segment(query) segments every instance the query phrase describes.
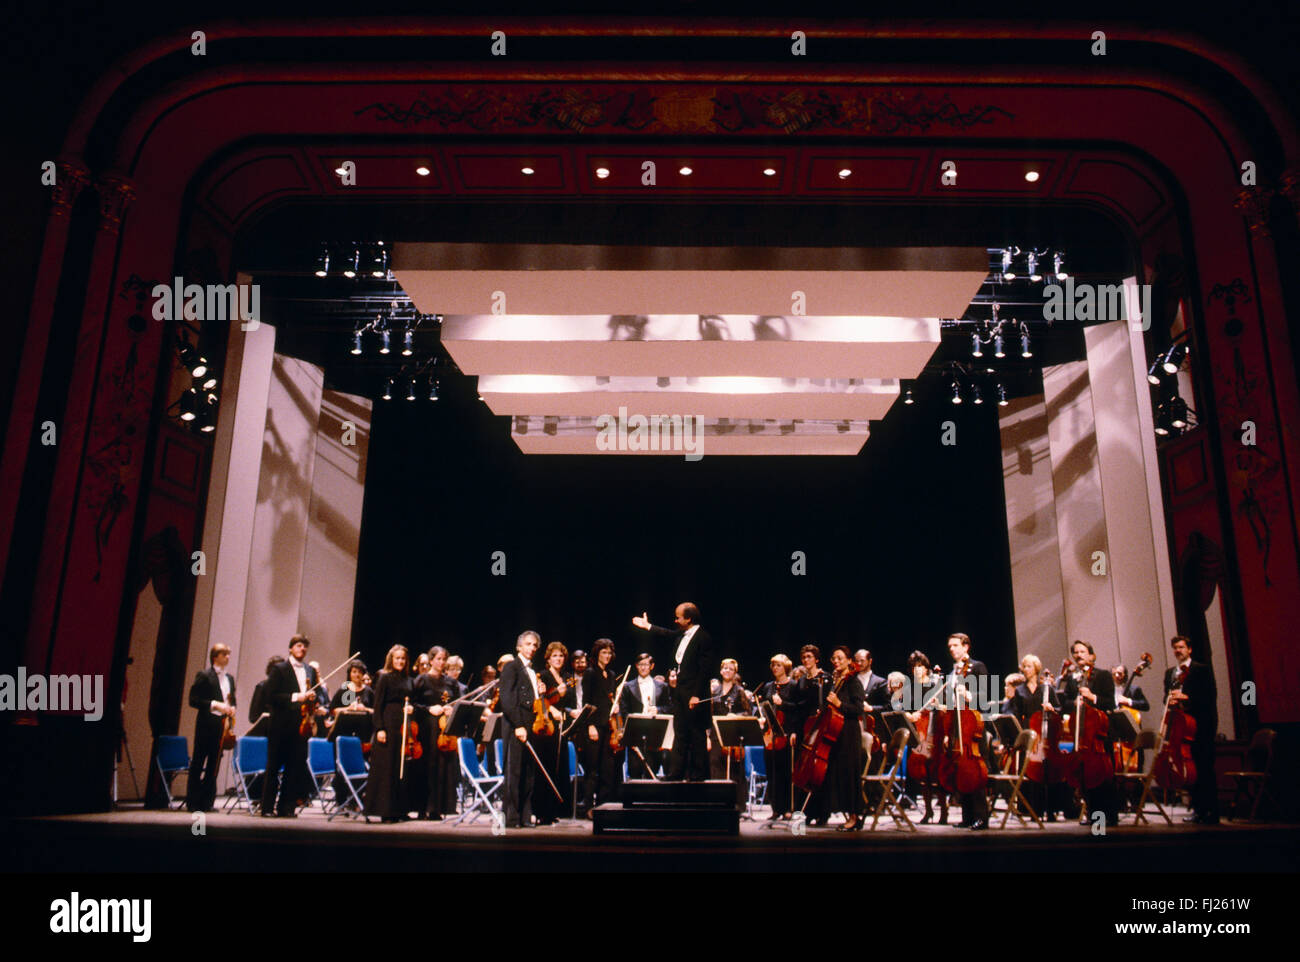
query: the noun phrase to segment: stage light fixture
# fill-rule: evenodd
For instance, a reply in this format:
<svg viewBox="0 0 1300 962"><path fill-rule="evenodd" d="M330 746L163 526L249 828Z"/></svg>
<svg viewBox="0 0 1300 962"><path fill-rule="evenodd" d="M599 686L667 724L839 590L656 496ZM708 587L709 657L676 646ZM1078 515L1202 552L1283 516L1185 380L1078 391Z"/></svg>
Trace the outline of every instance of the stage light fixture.
<svg viewBox="0 0 1300 962"><path fill-rule="evenodd" d="M1170 414L1167 404L1161 404L1157 409L1155 421L1155 433L1159 436L1167 436L1171 433Z"/></svg>
<svg viewBox="0 0 1300 962"><path fill-rule="evenodd" d="M422 165L416 168L416 173L420 176L425 177L430 176L431 170L428 166Z"/></svg>
<svg viewBox="0 0 1300 962"><path fill-rule="evenodd" d="M1176 396L1170 401L1169 406L1170 423L1172 427L1181 430L1188 426L1187 415L1188 411L1186 401L1180 397Z"/></svg>
<svg viewBox="0 0 1300 962"><path fill-rule="evenodd" d="M404 356L411 356L413 353L413 336L414 332L412 328L408 326L403 333L403 347L400 353Z"/></svg>
<svg viewBox="0 0 1300 962"><path fill-rule="evenodd" d="M993 341L994 351L994 357L1000 359L1005 358L1004 341L1003 337L1000 333L994 335Z"/></svg>
<svg viewBox="0 0 1300 962"><path fill-rule="evenodd" d="M1164 371L1169 374L1176 374L1186 357L1188 352L1186 342L1180 342L1173 345L1170 349L1163 362L1162 366Z"/></svg>
<svg viewBox="0 0 1300 962"><path fill-rule="evenodd" d="M388 253L382 241L379 241L370 254L370 275L375 278L383 278L387 276L388 258Z"/></svg>
<svg viewBox="0 0 1300 962"><path fill-rule="evenodd" d="M983 358L983 354L981 341L979 333L976 332L972 334L972 357L977 358Z"/></svg>
<svg viewBox="0 0 1300 962"><path fill-rule="evenodd" d="M1024 177L1027 182L1034 183L1038 181L1040 176L1037 170L1030 170L1025 173Z"/></svg>
<svg viewBox="0 0 1300 962"><path fill-rule="evenodd" d="M983 402L981 390L978 384L972 384L972 403L975 405L982 405Z"/></svg>
<svg viewBox="0 0 1300 962"><path fill-rule="evenodd" d="M409 401L413 401L416 399L415 390L415 377L410 377L408 391L406 398Z"/></svg>
<svg viewBox="0 0 1300 962"><path fill-rule="evenodd" d="M349 252L344 255L343 263L344 267L342 274L348 278L355 278L358 270L360 258L360 253L358 248L353 246Z"/></svg>
<svg viewBox="0 0 1300 962"><path fill-rule="evenodd" d="M210 374L202 381L201 388L205 391L209 391L213 389L217 386L218 380L215 375Z"/></svg>
<svg viewBox="0 0 1300 962"><path fill-rule="evenodd" d="M908 387L905 391L903 400L904 404L911 405L915 403L912 387Z"/></svg>
<svg viewBox="0 0 1300 962"><path fill-rule="evenodd" d="M610 175L610 170L606 167L598 167L595 172L598 179L607 179Z"/></svg>
<svg viewBox="0 0 1300 962"><path fill-rule="evenodd" d="M184 392L179 399L180 419L188 423L195 420L202 407L202 400L197 391L192 388Z"/></svg>
<svg viewBox="0 0 1300 962"><path fill-rule="evenodd" d="M765 168L763 172L765 176L775 176L776 172L774 168L769 167Z"/></svg>
<svg viewBox="0 0 1300 962"><path fill-rule="evenodd" d="M1042 280L1042 276L1038 268L1038 254L1031 250L1026 254L1027 270L1031 281L1038 282Z"/></svg>
<svg viewBox="0 0 1300 962"><path fill-rule="evenodd" d="M315 276L323 278L328 275L330 263L329 249L327 244L322 244L321 249L316 258L314 266L314 272Z"/></svg>
<svg viewBox="0 0 1300 962"><path fill-rule="evenodd" d="M679 173L684 176L689 176L693 173L693 169L688 166L684 166L679 169Z"/></svg>
<svg viewBox="0 0 1300 962"><path fill-rule="evenodd" d="M1001 256L1001 262L1002 276L1004 281L1010 281L1016 278L1013 261L1014 257L1018 256L1020 252L1019 248L1003 248Z"/></svg>
<svg viewBox="0 0 1300 962"><path fill-rule="evenodd" d="M429 400L436 402L439 398L438 384L436 379L431 378L430 381Z"/></svg>
<svg viewBox="0 0 1300 962"><path fill-rule="evenodd" d="M353 343L350 352L353 355L361 355L363 351L362 338L362 330L356 330L353 334Z"/></svg>
<svg viewBox="0 0 1300 962"><path fill-rule="evenodd" d="M1156 358L1152 363L1148 371L1147 378L1148 382L1154 386L1159 386L1162 382L1162 376L1163 370L1162 365L1164 358L1163 354Z"/></svg>
<svg viewBox="0 0 1300 962"><path fill-rule="evenodd" d="M962 404L962 397L959 382L955 379L951 382L952 394L951 403L954 405L958 405Z"/></svg>
<svg viewBox="0 0 1300 962"><path fill-rule="evenodd" d="M380 331L380 345L379 353L383 355L387 355L391 353L391 340L390 333L386 328Z"/></svg>
<svg viewBox="0 0 1300 962"><path fill-rule="evenodd" d="M389 378L384 392L382 396L382 399L387 401L392 399L392 389L394 385L394 381L393 378Z"/></svg>
<svg viewBox="0 0 1300 962"><path fill-rule="evenodd" d="M1066 279L1068 276L1064 269L1064 264L1065 256L1062 252L1056 251L1053 256L1053 272L1057 281Z"/></svg>
<svg viewBox="0 0 1300 962"><path fill-rule="evenodd" d="M851 169L847 168L843 168L838 171L838 175L840 179L847 179L852 173Z"/></svg>
<svg viewBox="0 0 1300 962"><path fill-rule="evenodd" d="M1007 406L1009 402L1006 389L1004 384L998 383L997 387L998 405L1001 406Z"/></svg>
<svg viewBox="0 0 1300 962"><path fill-rule="evenodd" d="M530 166L525 166L521 168L521 173L529 176L535 173L535 169Z"/></svg>
<svg viewBox="0 0 1300 962"><path fill-rule="evenodd" d="M1030 341L1030 336L1027 330L1023 330L1020 337L1021 345L1021 357L1027 359L1033 357Z"/></svg>

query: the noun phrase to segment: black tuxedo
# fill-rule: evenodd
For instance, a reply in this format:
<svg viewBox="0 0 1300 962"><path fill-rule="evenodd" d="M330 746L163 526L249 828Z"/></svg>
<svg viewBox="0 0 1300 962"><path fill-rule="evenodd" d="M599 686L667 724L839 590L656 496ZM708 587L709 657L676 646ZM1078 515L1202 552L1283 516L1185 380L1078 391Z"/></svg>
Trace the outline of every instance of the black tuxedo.
<svg viewBox="0 0 1300 962"><path fill-rule="evenodd" d="M630 714L641 714L648 711L642 700L638 677L629 676L620 697L619 707L624 719ZM671 689L663 682L653 679L653 706L657 713L664 714L671 712ZM627 759L629 778L646 778L650 777L640 756L629 748ZM658 751L644 752L646 760L653 767L658 767L662 760L663 753Z"/></svg>
<svg viewBox="0 0 1300 962"><path fill-rule="evenodd" d="M234 675L226 674L230 689L228 700L223 696L216 667L210 667L196 675L188 696L189 705L197 711L192 759L187 784L187 808L191 811L210 811L215 801L217 773L220 761L220 742L224 715L211 713L212 702L227 701L232 707L236 705Z"/></svg>
<svg viewBox="0 0 1300 962"><path fill-rule="evenodd" d="M710 725L711 713L709 700L711 696L710 681L720 664L711 636L704 627L696 627L680 663L676 662L676 651L685 632L652 626L649 630L652 635L669 641L672 658L677 670L676 685L674 691L674 743L669 779L680 780L688 774L692 780L706 780L709 776L709 760L707 750L707 733ZM689 706L690 697L701 699L694 709Z"/></svg>
<svg viewBox="0 0 1300 962"><path fill-rule="evenodd" d="M308 741L299 735L301 716L301 702L293 701L293 696L301 691L292 662L287 661L275 666L266 680L263 695L265 707L270 713L268 739L268 760L262 795L262 815L270 815L275 802L276 778L283 767L284 776L275 813L284 816L293 814L297 798L307 795L310 778L306 765ZM307 692L313 690L319 683L318 673L309 665L304 665Z"/></svg>
<svg viewBox="0 0 1300 962"><path fill-rule="evenodd" d="M1081 682L1077 682L1072 671L1063 677L1059 691L1062 702L1062 712L1074 714L1079 687L1087 687L1097 697L1092 706L1106 713L1116 709L1114 680L1110 672L1094 667L1085 673ZM1097 788L1083 792L1089 814L1099 811L1105 812L1107 826L1113 826L1118 821L1119 796L1114 782L1108 780ZM1114 748L1111 739L1107 738L1105 747L1109 756Z"/></svg>
<svg viewBox="0 0 1300 962"><path fill-rule="evenodd" d="M1218 818L1217 782L1215 771L1215 740L1218 725L1217 710L1217 685L1211 667L1191 660L1181 687L1188 700L1181 702L1183 710L1196 720L1197 729L1191 745L1192 758L1197 770L1197 777L1190 791L1192 808L1198 816ZM1174 687L1179 669L1176 665L1165 673L1164 684L1166 699Z"/></svg>
<svg viewBox="0 0 1300 962"><path fill-rule="evenodd" d="M504 813L507 827L526 827L531 823L534 773L536 763L524 743L516 737L515 729L522 728L529 732L534 718L533 705L537 694L525 666L518 655L504 665L500 678L500 698L498 707L507 728L500 734L503 740L504 782Z"/></svg>
<svg viewBox="0 0 1300 962"><path fill-rule="evenodd" d="M888 709L889 701L887 679L871 671L864 674L860 673L856 676L863 690L866 704L872 708Z"/></svg>

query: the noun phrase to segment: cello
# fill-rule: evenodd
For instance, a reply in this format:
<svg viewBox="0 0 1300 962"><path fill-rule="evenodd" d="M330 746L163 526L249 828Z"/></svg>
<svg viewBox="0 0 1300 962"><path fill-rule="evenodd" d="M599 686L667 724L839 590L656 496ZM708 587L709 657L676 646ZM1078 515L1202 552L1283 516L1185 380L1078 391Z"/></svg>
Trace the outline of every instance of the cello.
<svg viewBox="0 0 1300 962"><path fill-rule="evenodd" d="M1165 702L1160 729L1162 740L1160 752L1155 761L1155 779L1160 787L1167 790L1179 790L1196 781L1197 771L1191 752L1191 744L1195 737L1197 725L1194 717L1187 713L1180 704L1172 704L1168 695ZM1170 695L1182 689L1187 673L1187 665L1182 665L1179 669L1170 688Z"/></svg>
<svg viewBox="0 0 1300 962"><path fill-rule="evenodd" d="M1127 771L1132 768L1137 757L1137 750L1127 746L1133 743L1129 742L1117 742L1115 747L1117 767L1121 771ZM1137 679L1151 666L1153 659L1149 652L1144 652L1139 663L1133 670L1125 684L1121 694L1127 696L1130 688ZM1120 710L1124 711L1130 715L1134 723L1134 728L1140 730L1141 722L1141 713L1131 706L1123 706Z"/></svg>
<svg viewBox="0 0 1300 962"><path fill-rule="evenodd" d="M824 783L832 750L844 728L845 716L834 706L826 703L816 715L807 722L801 742L801 752L792 775L792 784L808 793L809 797ZM846 679L852 678L856 673L856 666L850 663L844 674L835 680L832 691L837 694Z"/></svg>
<svg viewBox="0 0 1300 962"><path fill-rule="evenodd" d="M1113 762L1105 746L1105 739L1109 729L1109 719L1105 713L1089 704L1082 694L1082 688L1086 687L1092 668L1079 667L1073 674L1077 692L1075 703L1076 710L1071 722L1074 740L1073 751L1063 756L1066 780L1073 788L1084 791L1091 791L1114 777Z"/></svg>
<svg viewBox="0 0 1300 962"><path fill-rule="evenodd" d="M961 707L961 702L969 697L964 685L954 685L955 708L951 715L947 741L947 751L939 760L939 783L946 791L966 795L982 791L988 782L988 771L982 751L983 723L978 710ZM970 669L967 662L958 676L964 680Z"/></svg>
<svg viewBox="0 0 1300 962"><path fill-rule="evenodd" d="M1024 776L1027 780L1042 784L1058 784L1064 777L1064 760L1059 745L1063 726L1060 713L1051 707L1049 688L1052 682L1050 673L1043 671L1038 683L1042 689L1042 707L1028 721L1027 727L1035 733L1035 739L1026 764Z"/></svg>

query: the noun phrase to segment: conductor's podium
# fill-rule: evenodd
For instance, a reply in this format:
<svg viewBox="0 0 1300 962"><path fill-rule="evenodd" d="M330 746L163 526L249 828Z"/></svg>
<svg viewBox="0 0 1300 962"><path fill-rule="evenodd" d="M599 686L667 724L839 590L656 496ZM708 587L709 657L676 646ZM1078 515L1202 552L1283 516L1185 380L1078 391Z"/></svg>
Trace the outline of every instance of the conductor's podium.
<svg viewBox="0 0 1300 962"><path fill-rule="evenodd" d="M691 782L679 781L627 780L622 785L622 802L598 805L593 811L593 833L701 835L739 835L740 814L736 797L736 784L728 779Z"/></svg>

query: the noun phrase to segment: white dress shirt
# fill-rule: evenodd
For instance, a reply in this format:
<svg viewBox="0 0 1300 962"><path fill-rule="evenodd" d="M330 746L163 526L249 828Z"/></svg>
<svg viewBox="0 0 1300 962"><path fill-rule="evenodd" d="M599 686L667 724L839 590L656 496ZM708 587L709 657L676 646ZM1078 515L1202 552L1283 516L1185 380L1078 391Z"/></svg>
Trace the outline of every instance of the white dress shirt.
<svg viewBox="0 0 1300 962"><path fill-rule="evenodd" d="M654 701L655 683L653 677L648 676L644 677L638 677L637 682L641 701L643 706L643 710L648 712L652 710L656 707Z"/></svg>
<svg viewBox="0 0 1300 962"><path fill-rule="evenodd" d="M684 632L684 633L675 654L675 659L678 666L681 664L689 644L699 626L693 625Z"/></svg>
<svg viewBox="0 0 1300 962"><path fill-rule="evenodd" d="M215 668L217 675L222 697L221 701L212 701L210 708L211 714L223 714L220 707L229 703L231 688L231 681L225 670L221 668Z"/></svg>

